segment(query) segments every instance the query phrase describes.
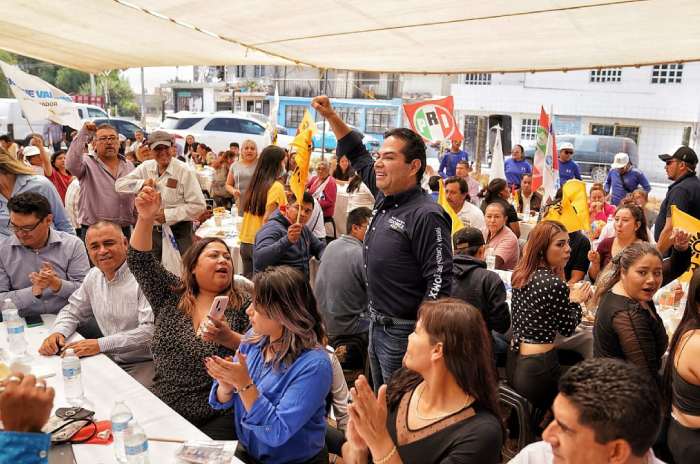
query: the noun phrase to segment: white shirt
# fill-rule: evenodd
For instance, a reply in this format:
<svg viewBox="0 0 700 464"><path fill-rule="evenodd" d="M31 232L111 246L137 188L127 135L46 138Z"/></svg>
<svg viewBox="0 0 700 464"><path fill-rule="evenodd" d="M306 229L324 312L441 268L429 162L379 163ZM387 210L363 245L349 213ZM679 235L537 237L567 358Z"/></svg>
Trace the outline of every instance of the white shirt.
<svg viewBox="0 0 700 464"><path fill-rule="evenodd" d="M375 199L371 192L367 186L363 181L359 186L357 190L353 192L348 194L347 213L359 207L368 207L371 211L374 207Z"/></svg>
<svg viewBox="0 0 700 464"><path fill-rule="evenodd" d="M80 195L80 185L77 177L73 177L73 179L67 188L65 196L65 209L68 217L73 227L77 229L81 227L81 225L78 220L78 202Z"/></svg>
<svg viewBox="0 0 700 464"><path fill-rule="evenodd" d="M522 449L513 459L509 461L509 464L549 464L553 463L553 456L551 446L550 444L544 441L540 441L531 444ZM664 462L656 458L651 448L647 454L647 464L664 464Z"/></svg>
<svg viewBox="0 0 700 464"><path fill-rule="evenodd" d="M152 359L150 345L154 329L154 316L149 304L125 261L119 269L112 280L108 281L104 274L96 266L89 271L80 287L69 297L68 304L60 310L55 321L53 332L59 332L67 338L73 334L80 323L88 321L93 315L104 337L97 339L101 352L111 355L119 362L134 362Z"/></svg>
<svg viewBox="0 0 700 464"><path fill-rule="evenodd" d="M314 207L313 211L309 220L305 226L312 231L314 236L325 241L326 233L324 221L322 209L318 200L314 200Z"/></svg>
<svg viewBox="0 0 700 464"><path fill-rule="evenodd" d="M465 201L460 211L456 213L462 222L465 227L473 227L481 230L481 229L485 228L485 220L484 215L480 208L473 204Z"/></svg>
<svg viewBox="0 0 700 464"><path fill-rule="evenodd" d="M139 165L136 169L125 176L116 180L115 185L116 191L120 193L137 193L143 185L145 179L155 179L157 188L161 194L162 204L165 214L166 224L171 225L183 221L194 221L206 208L205 199L195 172L188 168L186 164L177 159L173 158L162 175L158 175L158 163L154 160L148 160Z"/></svg>

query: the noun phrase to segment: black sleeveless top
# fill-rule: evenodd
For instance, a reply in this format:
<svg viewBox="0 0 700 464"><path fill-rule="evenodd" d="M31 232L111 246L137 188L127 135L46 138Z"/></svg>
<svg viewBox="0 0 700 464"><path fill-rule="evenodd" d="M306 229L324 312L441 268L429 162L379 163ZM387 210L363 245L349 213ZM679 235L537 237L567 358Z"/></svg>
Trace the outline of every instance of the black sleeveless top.
<svg viewBox="0 0 700 464"><path fill-rule="evenodd" d="M672 395L672 404L680 411L686 414L700 416L700 385L693 384L685 380L678 372L674 361L671 371L672 377L671 381ZM685 346L692 335L686 338L678 356L680 357Z"/></svg>

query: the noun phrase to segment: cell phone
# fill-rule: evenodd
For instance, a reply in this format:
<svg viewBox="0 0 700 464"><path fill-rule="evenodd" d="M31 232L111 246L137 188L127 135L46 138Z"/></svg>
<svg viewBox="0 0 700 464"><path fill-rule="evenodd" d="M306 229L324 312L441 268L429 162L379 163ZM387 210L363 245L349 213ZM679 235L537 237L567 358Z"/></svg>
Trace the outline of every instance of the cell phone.
<svg viewBox="0 0 700 464"><path fill-rule="evenodd" d="M214 207L214 200L212 199L205 199L206 205L206 210L208 211L212 211Z"/></svg>
<svg viewBox="0 0 700 464"><path fill-rule="evenodd" d="M229 298L228 296L216 296L210 308L209 315L211 318L219 320L223 318L223 316L228 304Z"/></svg>

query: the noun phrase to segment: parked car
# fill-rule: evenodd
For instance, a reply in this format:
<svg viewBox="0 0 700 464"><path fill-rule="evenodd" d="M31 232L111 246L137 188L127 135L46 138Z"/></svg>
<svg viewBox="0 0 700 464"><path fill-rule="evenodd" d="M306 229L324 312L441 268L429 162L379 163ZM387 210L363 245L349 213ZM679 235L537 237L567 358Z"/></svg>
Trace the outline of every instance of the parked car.
<svg viewBox="0 0 700 464"><path fill-rule="evenodd" d="M0 134L8 134L15 140L22 140L32 133L37 133L42 134L49 123L48 120L29 122L25 119L19 103L16 99L8 98L2 98L0 101ZM78 114L82 122L89 120L95 117L103 117L107 118L108 114L101 108L97 106L85 104L75 103Z"/></svg>
<svg viewBox="0 0 700 464"><path fill-rule="evenodd" d="M267 127L267 125L269 118L268 116L261 113L249 112L238 112L234 114L238 114L249 117L254 119L264 127ZM288 135L288 129L280 124L277 124L277 131L278 135Z"/></svg>
<svg viewBox="0 0 700 464"><path fill-rule="evenodd" d="M225 112L207 113L179 112L167 116L159 128L184 139L188 135L193 135L196 141L207 145L215 152L228 150L230 143L235 142L242 144L245 139L253 139L260 150L270 143L270 136L266 132L265 127L252 117L237 113ZM291 142L292 136L278 135L278 145L285 147Z"/></svg>
<svg viewBox="0 0 700 464"><path fill-rule="evenodd" d="M616 136L582 135L561 135L556 138L557 145L567 142L574 144L574 160L579 166L582 175L589 175L593 181L603 183L606 178L615 154L621 152L627 153L632 164L638 167L639 158L637 145L632 138ZM534 157L534 146L525 149L525 157L532 165Z"/></svg>
<svg viewBox="0 0 700 464"><path fill-rule="evenodd" d="M325 149L326 152L330 152L336 149L337 145L337 140L328 123L326 121L325 130L325 139L323 133L323 128L324 120L316 122L317 130L316 134L313 137L313 145L315 149ZM365 146L370 153L376 153L381 145L382 141L372 136L363 134L363 142ZM357 128L348 124L348 127L358 132L363 133Z"/></svg>
<svg viewBox="0 0 700 464"><path fill-rule="evenodd" d="M147 139L148 133L134 122L124 118L114 117L112 118L97 118L92 121L97 125L104 124L109 124L116 128L118 133L122 135L131 141L135 140L135 131L141 131Z"/></svg>

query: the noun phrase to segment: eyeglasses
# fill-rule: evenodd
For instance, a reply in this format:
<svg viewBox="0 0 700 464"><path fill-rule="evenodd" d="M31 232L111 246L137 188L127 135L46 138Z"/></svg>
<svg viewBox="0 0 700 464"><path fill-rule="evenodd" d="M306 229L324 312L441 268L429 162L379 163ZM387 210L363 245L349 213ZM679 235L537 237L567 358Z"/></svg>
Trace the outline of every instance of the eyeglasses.
<svg viewBox="0 0 700 464"><path fill-rule="evenodd" d="M101 143L112 142L116 142L118 139L118 137L114 136L110 136L106 137L100 137L95 140Z"/></svg>
<svg viewBox="0 0 700 464"><path fill-rule="evenodd" d="M673 163L679 161L676 159L670 159L666 161L665 162L666 166L668 166Z"/></svg>
<svg viewBox="0 0 700 464"><path fill-rule="evenodd" d="M10 221L8 221L8 228L14 233L30 233L34 231L43 221L44 217L38 221L38 222L31 226L18 226L14 224Z"/></svg>

